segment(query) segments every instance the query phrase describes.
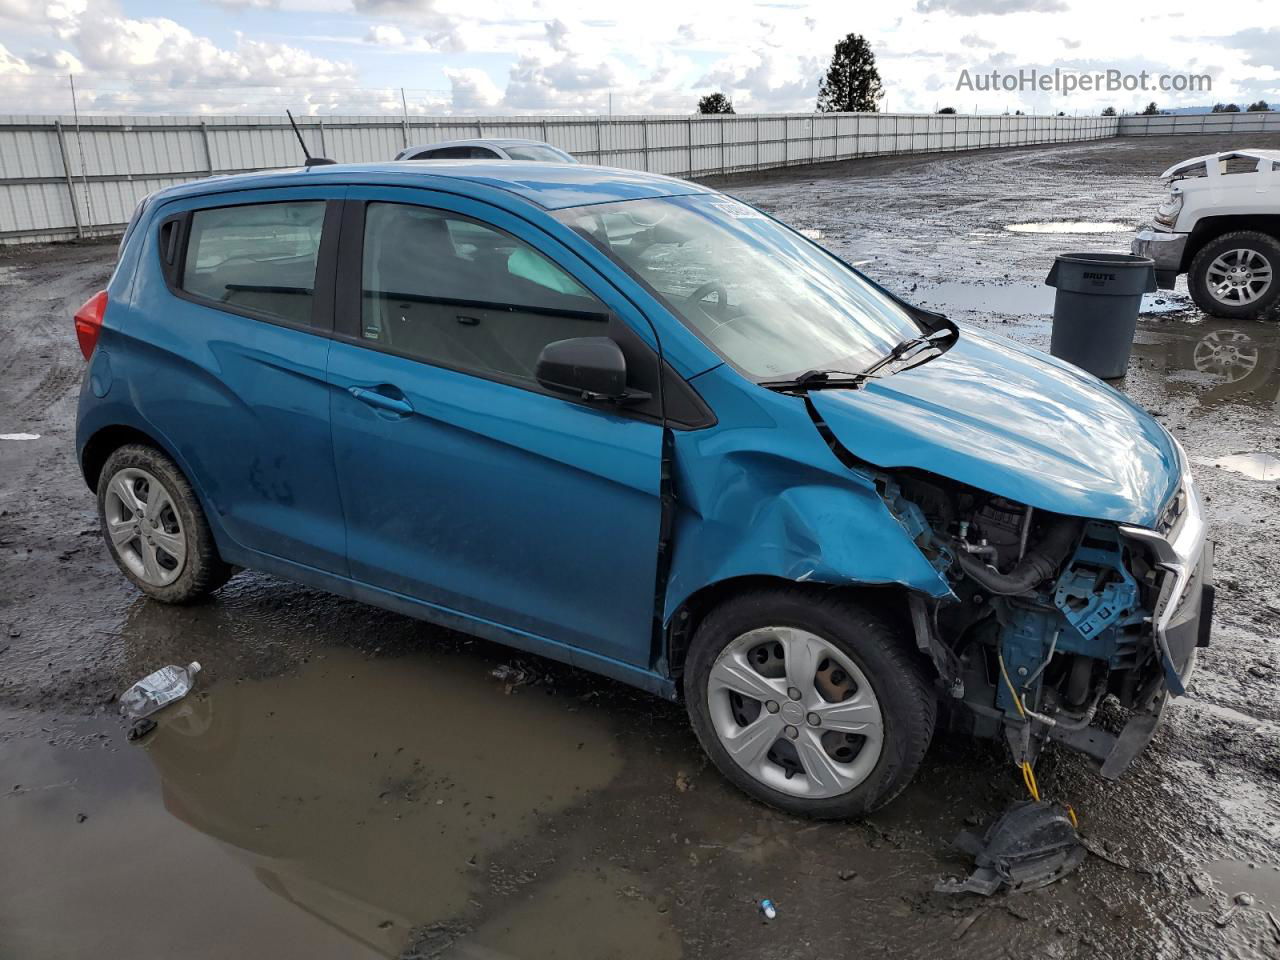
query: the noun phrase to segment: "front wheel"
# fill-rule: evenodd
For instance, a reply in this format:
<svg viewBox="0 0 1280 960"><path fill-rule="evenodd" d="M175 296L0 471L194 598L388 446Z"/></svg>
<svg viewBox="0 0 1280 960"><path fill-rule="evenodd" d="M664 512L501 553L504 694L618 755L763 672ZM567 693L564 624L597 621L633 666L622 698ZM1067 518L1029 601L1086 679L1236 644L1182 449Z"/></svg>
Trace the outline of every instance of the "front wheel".
<svg viewBox="0 0 1280 960"><path fill-rule="evenodd" d="M1255 231L1237 231L1215 238L1199 250L1193 259L1188 275L1188 286L1198 308L1211 315L1233 319L1252 319L1263 315L1280 300L1280 241L1270 235Z"/></svg>
<svg viewBox="0 0 1280 960"><path fill-rule="evenodd" d="M686 664L684 683L689 716L701 744L723 775L753 797L789 812L822 819L858 817L881 807L905 788L919 767L935 729L936 700L910 646L878 616L856 602L833 595L794 589L755 591L730 600L709 614L696 632Z"/></svg>

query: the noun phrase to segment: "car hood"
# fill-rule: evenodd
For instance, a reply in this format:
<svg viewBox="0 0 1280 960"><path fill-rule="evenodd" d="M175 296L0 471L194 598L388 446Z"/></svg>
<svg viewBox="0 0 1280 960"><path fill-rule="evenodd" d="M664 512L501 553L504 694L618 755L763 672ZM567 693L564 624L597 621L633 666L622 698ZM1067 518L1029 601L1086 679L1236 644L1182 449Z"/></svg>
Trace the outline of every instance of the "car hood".
<svg viewBox="0 0 1280 960"><path fill-rule="evenodd" d="M1124 395L1076 367L1010 341L963 328L959 339L946 353L920 366L871 382L859 390L812 390L809 400L843 446L859 458L881 468L913 468L939 475L1046 511L1151 527L1179 483L1181 463L1177 445L1168 432Z"/></svg>

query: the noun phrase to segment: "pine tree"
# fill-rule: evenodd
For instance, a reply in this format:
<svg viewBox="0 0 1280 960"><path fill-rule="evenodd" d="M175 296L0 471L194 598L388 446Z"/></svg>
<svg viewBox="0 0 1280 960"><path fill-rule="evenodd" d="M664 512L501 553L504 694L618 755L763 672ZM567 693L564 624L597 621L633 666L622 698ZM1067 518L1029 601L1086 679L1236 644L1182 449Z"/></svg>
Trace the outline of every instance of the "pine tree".
<svg viewBox="0 0 1280 960"><path fill-rule="evenodd" d="M850 33L835 46L831 64L820 85L816 109L822 112L875 112L883 94L881 80L870 46L862 35Z"/></svg>

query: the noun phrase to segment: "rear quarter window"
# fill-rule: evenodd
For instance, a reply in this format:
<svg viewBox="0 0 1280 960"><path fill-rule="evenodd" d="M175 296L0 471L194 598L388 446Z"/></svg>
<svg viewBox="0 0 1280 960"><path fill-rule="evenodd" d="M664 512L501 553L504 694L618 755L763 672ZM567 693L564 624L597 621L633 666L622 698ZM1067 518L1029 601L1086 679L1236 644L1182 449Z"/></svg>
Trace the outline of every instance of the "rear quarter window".
<svg viewBox="0 0 1280 960"><path fill-rule="evenodd" d="M324 200L258 204L198 210L192 214L180 286L189 296L270 319L305 325L310 322L317 261L326 205Z"/></svg>

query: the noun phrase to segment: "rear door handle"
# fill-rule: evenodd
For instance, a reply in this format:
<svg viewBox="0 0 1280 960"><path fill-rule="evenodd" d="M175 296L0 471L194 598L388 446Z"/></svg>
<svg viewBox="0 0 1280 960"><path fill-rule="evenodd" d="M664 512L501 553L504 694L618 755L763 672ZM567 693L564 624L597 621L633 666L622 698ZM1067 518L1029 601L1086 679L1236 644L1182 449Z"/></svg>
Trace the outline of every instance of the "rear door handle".
<svg viewBox="0 0 1280 960"><path fill-rule="evenodd" d="M390 396L378 390L355 386L347 388L351 395L358 400L370 406L403 415L413 414L413 408L409 401L402 396L398 397Z"/></svg>

